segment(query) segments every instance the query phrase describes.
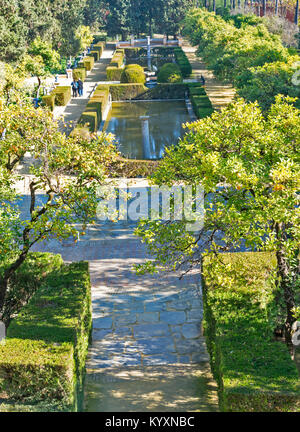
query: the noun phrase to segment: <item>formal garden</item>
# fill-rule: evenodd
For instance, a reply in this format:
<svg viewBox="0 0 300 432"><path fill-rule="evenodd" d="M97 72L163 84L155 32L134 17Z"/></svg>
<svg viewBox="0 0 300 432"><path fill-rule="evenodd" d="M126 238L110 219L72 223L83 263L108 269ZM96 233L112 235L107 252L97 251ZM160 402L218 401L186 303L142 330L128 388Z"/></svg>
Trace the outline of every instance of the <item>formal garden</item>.
<svg viewBox="0 0 300 432"><path fill-rule="evenodd" d="M74 0L68 8L62 0L35 2L16 0L1 2L0 21L0 412L300 412L300 328L299 195L300 177L300 60L299 1L281 2L173 1Z"/></svg>

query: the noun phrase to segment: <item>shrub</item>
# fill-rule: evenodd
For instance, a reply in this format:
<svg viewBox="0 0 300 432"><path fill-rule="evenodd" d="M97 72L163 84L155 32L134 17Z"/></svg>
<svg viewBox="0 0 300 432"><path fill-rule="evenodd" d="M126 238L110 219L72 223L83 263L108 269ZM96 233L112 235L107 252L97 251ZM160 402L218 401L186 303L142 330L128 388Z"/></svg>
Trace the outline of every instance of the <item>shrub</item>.
<svg viewBox="0 0 300 432"><path fill-rule="evenodd" d="M124 69L120 68L108 66L106 69L107 80L110 81L120 81L122 72L123 70Z"/></svg>
<svg viewBox="0 0 300 432"><path fill-rule="evenodd" d="M74 69L73 70L73 79L75 80L79 80L80 78L83 82L85 80L86 76L86 69L84 68L76 68Z"/></svg>
<svg viewBox="0 0 300 432"><path fill-rule="evenodd" d="M112 58L109 66L111 67L115 67L120 68L123 66L124 62L125 55L123 49L121 53L121 51L115 51L115 52Z"/></svg>
<svg viewBox="0 0 300 432"><path fill-rule="evenodd" d="M49 95L46 95L42 97L42 104L49 107L51 111L53 111L55 106L55 95L52 91Z"/></svg>
<svg viewBox="0 0 300 432"><path fill-rule="evenodd" d="M181 47L178 47L174 48L174 53L176 62L178 65L182 74L183 78L186 78L191 75L192 71L192 68L187 56L186 55L184 51L183 51Z"/></svg>
<svg viewBox="0 0 300 432"><path fill-rule="evenodd" d="M227 253L219 255L217 260L211 256L206 256L203 261L204 305L205 318L204 323L208 349L210 354L212 371L218 383L219 389L220 406L223 411L300 411L299 377L296 367L290 356L286 345L275 341L273 335L279 306L276 303L276 287L271 282L276 263L276 257L269 253Z"/></svg>
<svg viewBox="0 0 300 432"><path fill-rule="evenodd" d="M90 57L85 57L83 60L83 64L86 70L89 71L93 69L94 65L94 57L88 56Z"/></svg>
<svg viewBox="0 0 300 432"><path fill-rule="evenodd" d="M55 95L55 105L59 106L63 106L67 105L67 104L71 98L71 87L69 86L57 86L53 91L53 92Z"/></svg>
<svg viewBox="0 0 300 432"><path fill-rule="evenodd" d="M139 65L135 64L132 64L125 67L122 72L120 81L122 82L120 83L140 83L144 84L146 80L146 78L143 67Z"/></svg>
<svg viewBox="0 0 300 432"><path fill-rule="evenodd" d="M85 111L82 114L79 120L79 124L81 124L88 127L90 131L91 132L96 132L98 129L99 119L97 113L97 109L95 108L89 108L87 107Z"/></svg>
<svg viewBox="0 0 300 432"><path fill-rule="evenodd" d="M26 408L26 404L33 405L38 410L61 411L75 411L81 404L84 369L91 329L91 299L88 263L80 262L61 266L60 270L48 275L42 286L36 293L28 304L9 326L5 343L0 345L0 388L8 397L10 406L21 404Z"/></svg>
<svg viewBox="0 0 300 432"><path fill-rule="evenodd" d="M181 72L178 65L174 63L165 63L160 69L157 77L157 81L161 83L180 83L183 81Z"/></svg>
<svg viewBox="0 0 300 432"><path fill-rule="evenodd" d="M137 84L131 83L124 83L120 84L99 85L96 90L99 90L103 88L108 88L111 95L113 101L122 100L129 100L137 98L140 95L146 92L147 88L142 84L136 83Z"/></svg>

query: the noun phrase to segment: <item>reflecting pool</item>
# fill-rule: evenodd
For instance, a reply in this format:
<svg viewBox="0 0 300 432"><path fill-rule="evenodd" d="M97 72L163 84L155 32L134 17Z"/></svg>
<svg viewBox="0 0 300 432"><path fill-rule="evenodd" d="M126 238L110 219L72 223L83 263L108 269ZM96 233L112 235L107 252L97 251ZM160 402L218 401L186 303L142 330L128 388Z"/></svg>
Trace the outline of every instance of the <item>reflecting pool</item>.
<svg viewBox="0 0 300 432"><path fill-rule="evenodd" d="M134 102L114 102L110 113L104 126L104 131L114 133L118 142L120 152L126 157L133 159L159 159L164 155L164 148L177 143L179 137L183 135L184 131L182 125L190 120L184 101L138 101Z"/></svg>

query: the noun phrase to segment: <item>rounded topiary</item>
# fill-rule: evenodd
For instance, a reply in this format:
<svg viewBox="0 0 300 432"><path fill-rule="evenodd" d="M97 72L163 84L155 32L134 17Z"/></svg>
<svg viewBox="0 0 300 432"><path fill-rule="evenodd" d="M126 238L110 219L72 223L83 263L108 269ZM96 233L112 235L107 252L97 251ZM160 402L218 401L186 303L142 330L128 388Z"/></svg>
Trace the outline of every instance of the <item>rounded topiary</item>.
<svg viewBox="0 0 300 432"><path fill-rule="evenodd" d="M144 84L146 79L143 67L139 65L135 64L130 64L132 65L127 65L122 72L120 81L122 82L120 83L140 83Z"/></svg>
<svg viewBox="0 0 300 432"><path fill-rule="evenodd" d="M161 83L179 83L183 82L183 80L181 72L177 64L175 63L165 63L160 69L157 77L157 81Z"/></svg>

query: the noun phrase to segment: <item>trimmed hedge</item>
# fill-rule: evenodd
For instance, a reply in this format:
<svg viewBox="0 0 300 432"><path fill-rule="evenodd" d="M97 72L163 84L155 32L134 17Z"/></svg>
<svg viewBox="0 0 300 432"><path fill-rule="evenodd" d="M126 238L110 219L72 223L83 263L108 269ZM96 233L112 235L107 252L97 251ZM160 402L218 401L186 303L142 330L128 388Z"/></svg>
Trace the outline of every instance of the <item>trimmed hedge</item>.
<svg viewBox="0 0 300 432"><path fill-rule="evenodd" d="M121 77L120 79L121 83L140 83L144 84L146 80L146 78L143 67L137 64L132 64L125 66L125 67L122 72Z"/></svg>
<svg viewBox="0 0 300 432"><path fill-rule="evenodd" d="M49 107L51 111L53 111L55 106L55 95L52 91L49 95L46 95L42 97L42 104Z"/></svg>
<svg viewBox="0 0 300 432"><path fill-rule="evenodd" d="M86 77L86 69L84 68L77 68L73 69L73 79L75 80L82 79L80 80L84 81Z"/></svg>
<svg viewBox="0 0 300 432"><path fill-rule="evenodd" d="M196 116L200 119L208 116L212 114L214 110L211 103L210 99L209 99L203 86L199 83L189 83L188 85L189 93L192 105Z"/></svg>
<svg viewBox="0 0 300 432"><path fill-rule="evenodd" d="M94 63L95 61L93 56L88 56L83 59L83 64L85 68L87 71L91 71L93 69L94 65Z"/></svg>
<svg viewBox="0 0 300 432"><path fill-rule="evenodd" d="M185 53L182 49L181 47L175 47L174 50L175 60L179 67L181 71L183 78L186 78L190 76L192 72L192 67Z"/></svg>
<svg viewBox="0 0 300 432"><path fill-rule="evenodd" d="M180 83L183 81L181 72L179 66L175 63L165 63L160 69L157 76L157 81L160 83Z"/></svg>
<svg viewBox="0 0 300 432"><path fill-rule="evenodd" d="M123 68L120 68L108 66L106 69L107 80L110 81L120 81L121 79L121 75L123 71Z"/></svg>
<svg viewBox="0 0 300 432"><path fill-rule="evenodd" d="M48 275L42 286L36 293L28 304L9 326L5 342L0 345L0 391L5 393L8 397L9 404L1 406L1 410L13 411L17 410L26 411L26 405L32 405L36 410L57 411L74 411L81 407L85 362L91 330L91 297L88 265L85 261L61 266L60 270Z"/></svg>
<svg viewBox="0 0 300 432"><path fill-rule="evenodd" d="M210 256L206 256L203 261L203 274L204 318L205 334L210 355L212 371L219 387L219 398L221 410L238 412L243 411L279 412L284 411L300 411L299 377L295 363L291 359L286 344L274 341L274 332L277 322L278 307L276 303L276 289L271 283L269 278L276 267L276 258L274 254L268 253L246 253L228 253L219 255L217 260Z"/></svg>
<svg viewBox="0 0 300 432"><path fill-rule="evenodd" d="M123 50L119 50L115 51L110 62L110 66L113 67L121 68L123 66L124 62L125 55Z"/></svg>
<svg viewBox="0 0 300 432"><path fill-rule="evenodd" d="M146 160L128 159L119 157L117 161L111 164L111 173L115 176L130 178L144 177L148 177L154 173L158 166L159 162L160 161Z"/></svg>
<svg viewBox="0 0 300 432"><path fill-rule="evenodd" d="M110 63L109 65L106 69L107 80L112 81L120 81L124 63L125 53L123 49L117 49L114 53Z"/></svg>
<svg viewBox="0 0 300 432"><path fill-rule="evenodd" d="M129 100L137 98L140 95L144 93L148 90L143 84L139 83L124 83L120 84L115 84L99 85L96 90L96 91L102 89L108 89L108 90L111 95L113 101L124 100Z"/></svg>
<svg viewBox="0 0 300 432"><path fill-rule="evenodd" d="M109 87L104 85L105 86L98 86L95 91L92 97L88 103L84 111L79 120L79 125L87 125L90 132L96 132L99 128L102 118L104 112L107 106L108 101L109 97Z"/></svg>
<svg viewBox="0 0 300 432"><path fill-rule="evenodd" d="M71 98L71 87L69 86L57 86L53 91L53 92L55 96L55 105L59 106L63 106L67 105L67 104Z"/></svg>
<svg viewBox="0 0 300 432"><path fill-rule="evenodd" d="M147 88L145 92L135 98L141 100L169 99L185 99L186 95L188 91L188 85L183 83L159 83L154 87L149 89Z"/></svg>

